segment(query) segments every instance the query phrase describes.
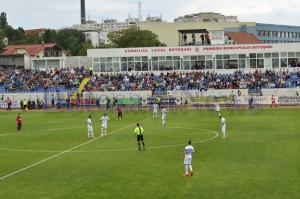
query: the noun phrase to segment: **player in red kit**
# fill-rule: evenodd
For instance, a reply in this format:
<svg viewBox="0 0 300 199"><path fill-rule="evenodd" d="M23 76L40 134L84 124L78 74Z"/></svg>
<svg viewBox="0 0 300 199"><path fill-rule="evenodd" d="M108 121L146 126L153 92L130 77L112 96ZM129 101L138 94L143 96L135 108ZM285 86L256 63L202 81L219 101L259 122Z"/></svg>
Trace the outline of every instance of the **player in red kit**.
<svg viewBox="0 0 300 199"><path fill-rule="evenodd" d="M123 108L120 106L117 107L118 115L118 119L117 120L119 120L119 119L122 120L122 116Z"/></svg>
<svg viewBox="0 0 300 199"><path fill-rule="evenodd" d="M20 113L18 113L18 115L16 119L17 123L17 132L20 132L22 127L22 119L20 115Z"/></svg>
<svg viewBox="0 0 300 199"><path fill-rule="evenodd" d="M270 107L272 107L274 104L277 108L277 104L276 104L274 95L272 95L271 100L272 102Z"/></svg>

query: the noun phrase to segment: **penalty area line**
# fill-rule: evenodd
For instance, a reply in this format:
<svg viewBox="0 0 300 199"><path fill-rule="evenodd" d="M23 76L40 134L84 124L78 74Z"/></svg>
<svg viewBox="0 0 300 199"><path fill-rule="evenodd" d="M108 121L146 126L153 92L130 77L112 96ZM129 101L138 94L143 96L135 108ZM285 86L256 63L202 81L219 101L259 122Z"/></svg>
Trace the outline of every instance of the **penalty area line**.
<svg viewBox="0 0 300 199"><path fill-rule="evenodd" d="M98 136L98 138L91 140L88 141L76 146L69 149L61 152L57 154L45 159L35 163L23 168L13 172L4 176L0 177L0 180L2 180L6 178L21 172L38 165L43 163L47 161L55 158L71 151L80 147L88 144L100 138ZM119 131L127 128L131 126L136 125L136 123L134 123L121 128L111 132L111 133L107 134L109 135ZM154 117L151 117L146 119L136 122L139 123L152 119Z"/></svg>

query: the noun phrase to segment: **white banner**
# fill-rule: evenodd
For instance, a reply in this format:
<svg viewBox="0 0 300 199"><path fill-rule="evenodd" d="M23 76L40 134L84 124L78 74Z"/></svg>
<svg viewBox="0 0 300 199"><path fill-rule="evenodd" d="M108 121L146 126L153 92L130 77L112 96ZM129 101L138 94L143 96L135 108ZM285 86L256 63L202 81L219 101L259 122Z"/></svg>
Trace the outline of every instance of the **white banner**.
<svg viewBox="0 0 300 199"><path fill-rule="evenodd" d="M192 103L196 105L199 104L214 104L217 100L219 103L220 104L233 104L232 98L229 96L217 96L213 97L207 96L209 97L196 97L192 98ZM270 105L271 105L272 101L272 96L253 96L253 104ZM235 96L234 99L234 104L237 105L248 105L249 103L249 97L251 97L247 95L245 96ZM278 97L277 96L273 96L275 97L275 102L277 105L278 101Z"/></svg>
<svg viewBox="0 0 300 199"><path fill-rule="evenodd" d="M20 108L20 101L22 100L11 100L12 102L11 108ZM8 108L6 100L0 100L0 106L1 108L5 108L6 110L7 106Z"/></svg>
<svg viewBox="0 0 300 199"><path fill-rule="evenodd" d="M278 99L278 103L281 104L300 104L300 96L279 96Z"/></svg>
<svg viewBox="0 0 300 199"><path fill-rule="evenodd" d="M261 105L269 104L269 106L272 102L272 96L253 96L253 103L256 104L263 104ZM247 104L250 102L248 101L250 96L235 96L235 104ZM278 101L278 97L277 96L273 96L275 97L275 102L277 105Z"/></svg>

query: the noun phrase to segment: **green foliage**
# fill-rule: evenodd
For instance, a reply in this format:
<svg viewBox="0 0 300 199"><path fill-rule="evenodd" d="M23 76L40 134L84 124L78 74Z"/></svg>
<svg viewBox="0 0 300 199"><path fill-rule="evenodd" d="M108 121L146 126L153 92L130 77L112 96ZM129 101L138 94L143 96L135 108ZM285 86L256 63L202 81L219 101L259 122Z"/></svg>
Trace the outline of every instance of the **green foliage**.
<svg viewBox="0 0 300 199"><path fill-rule="evenodd" d="M16 44L38 44L36 43L41 44L43 40L42 41L42 37L41 37L36 34L32 34L28 35L22 40L16 42Z"/></svg>
<svg viewBox="0 0 300 199"><path fill-rule="evenodd" d="M1 12L0 17L0 29L3 29L8 25L7 20L6 13L5 12Z"/></svg>
<svg viewBox="0 0 300 199"><path fill-rule="evenodd" d="M42 38L41 38L37 35L27 35L26 37L24 29L21 27L17 27L19 28L15 29L11 26L9 26L7 22L6 13L2 12L0 15L0 51L2 51L5 46L3 42L3 40L6 36L8 39L8 45L14 45L29 44L33 44L40 43L42 42Z"/></svg>
<svg viewBox="0 0 300 199"><path fill-rule="evenodd" d="M227 137L224 141L219 137L213 138L216 132L220 135L220 120L211 112L202 107L198 110L168 111L166 127L162 127L160 118L152 118L152 111L124 111L122 120L116 120L118 114L113 111L108 111L108 136L99 138L101 125L98 120L103 114L102 110L74 111L37 111L25 113L21 112L23 119L23 131L20 135L15 133L16 123L15 119L18 112L0 112L0 178L7 175L12 174L6 178L0 180L0 198L10 199L19 198L33 199L48 198L96 199L117 198L127 199L140 198L166 198L237 199L290 199L299 198L300 193L299 186L299 148L300 144L299 119L300 109L296 108L264 109L254 112L243 109L221 110L221 115L227 119ZM192 140L195 151L192 162L194 173L193 177L183 177L184 169L183 160L181 156L188 139ZM132 133L136 123L142 120L146 120L140 123L145 130L144 136L146 147L146 151L137 151L136 136ZM92 115L93 128L97 139L91 141L87 137L86 119L88 115Z"/></svg>
<svg viewBox="0 0 300 199"><path fill-rule="evenodd" d="M154 33L148 30L139 30L135 28L130 28L130 29L115 31L108 33L108 37L112 43L111 47L121 48L130 47L151 47L166 46L166 44L162 43L158 40L158 36Z"/></svg>
<svg viewBox="0 0 300 199"><path fill-rule="evenodd" d="M17 30L18 30L24 34L25 34L25 32L23 28L24 27L18 27Z"/></svg>
<svg viewBox="0 0 300 199"><path fill-rule="evenodd" d="M0 30L0 52L2 52L5 47L4 41L3 41L5 37L5 35L3 31L4 30Z"/></svg>
<svg viewBox="0 0 300 199"><path fill-rule="evenodd" d="M87 49L94 49L94 47L91 42L90 40L86 41L82 46L82 47L79 51L79 56L86 56L87 54Z"/></svg>
<svg viewBox="0 0 300 199"><path fill-rule="evenodd" d="M116 47L111 44L106 44L102 42L103 43L101 43L96 47L99 48L114 48Z"/></svg>
<svg viewBox="0 0 300 199"><path fill-rule="evenodd" d="M79 52L85 42L85 34L77 30L71 29L63 29L59 31L58 31L54 38L54 41L59 45L70 52L73 56L75 56L79 55Z"/></svg>
<svg viewBox="0 0 300 199"><path fill-rule="evenodd" d="M77 30L65 29L61 30L57 32L51 29L45 29L45 33L42 37L36 34L24 35L24 29L21 27L14 29L8 25L1 31L0 38L0 51L5 47L1 38L8 37L8 44L11 45L34 44L39 44L43 42L46 43L56 43L62 47L70 52L73 56L82 55L86 55L85 49L92 48L94 47L89 42L85 42L85 34Z"/></svg>
<svg viewBox="0 0 300 199"><path fill-rule="evenodd" d="M51 29L46 29L44 35L43 34L43 39L44 43L55 43L55 39L56 31Z"/></svg>
<svg viewBox="0 0 300 199"><path fill-rule="evenodd" d="M24 39L25 39L25 37L24 33L21 28L17 29L13 29L13 27L12 27L8 25L4 28L4 32L5 34L8 38L8 43L9 45L20 44L26 44L21 41Z"/></svg>

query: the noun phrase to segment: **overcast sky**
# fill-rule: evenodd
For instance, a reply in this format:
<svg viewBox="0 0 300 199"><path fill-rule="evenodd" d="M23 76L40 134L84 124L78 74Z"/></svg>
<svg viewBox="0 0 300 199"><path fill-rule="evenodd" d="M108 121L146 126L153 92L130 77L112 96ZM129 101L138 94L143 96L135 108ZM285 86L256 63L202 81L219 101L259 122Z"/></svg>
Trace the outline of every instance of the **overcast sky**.
<svg viewBox="0 0 300 199"><path fill-rule="evenodd" d="M141 4L141 9L142 19L145 19L148 15L153 16L162 16L163 20L173 22L174 18L188 14L203 12L216 12L225 15L232 15L237 16L240 22L252 22L276 24L300 26L300 0L212 0L208 1L198 0L140 0ZM21 27L25 29L44 28L59 29L72 26L75 24L80 24L80 0L0 0L0 12L5 12L7 15L8 24L14 28ZM86 0L86 15L87 19L94 20L100 23L105 19L116 19L122 23L129 15L133 18L137 18L139 14L138 7L139 0Z"/></svg>

